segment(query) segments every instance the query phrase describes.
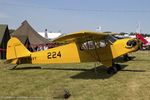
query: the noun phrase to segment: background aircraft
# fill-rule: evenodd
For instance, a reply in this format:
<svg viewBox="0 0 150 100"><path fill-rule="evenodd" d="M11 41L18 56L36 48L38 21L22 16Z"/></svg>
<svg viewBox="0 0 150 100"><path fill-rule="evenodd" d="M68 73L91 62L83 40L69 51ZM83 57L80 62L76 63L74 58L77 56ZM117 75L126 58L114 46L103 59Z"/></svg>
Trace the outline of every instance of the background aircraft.
<svg viewBox="0 0 150 100"><path fill-rule="evenodd" d="M121 39L117 39L112 35L113 33L90 32L88 32L90 31L80 31L82 32L78 32L59 37L52 42L62 44L58 46L47 50L46 50L34 52L31 52L25 48L25 47L18 39L13 37L8 41L7 48L7 61L11 63L18 64L28 63L35 64L42 64L61 63L73 63L92 62L101 62L104 66L108 67L108 71L106 71L110 74L113 74L117 72L117 71L121 69L120 65L115 63L114 59L115 59L125 54L135 51L137 51L139 47L139 42L137 39L129 38ZM14 70L16 67L15 65Z"/></svg>

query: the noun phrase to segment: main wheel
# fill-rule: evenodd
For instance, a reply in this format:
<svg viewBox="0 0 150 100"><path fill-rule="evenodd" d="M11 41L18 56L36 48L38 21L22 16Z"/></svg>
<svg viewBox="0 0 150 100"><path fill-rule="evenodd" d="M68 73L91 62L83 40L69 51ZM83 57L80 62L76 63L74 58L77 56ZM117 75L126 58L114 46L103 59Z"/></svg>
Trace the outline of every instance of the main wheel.
<svg viewBox="0 0 150 100"><path fill-rule="evenodd" d="M115 67L109 67L107 71L108 74L113 74L117 73L117 68Z"/></svg>
<svg viewBox="0 0 150 100"><path fill-rule="evenodd" d="M126 61L130 61L131 59L132 58L127 55L129 54L125 54L124 56L123 54L123 60Z"/></svg>
<svg viewBox="0 0 150 100"><path fill-rule="evenodd" d="M115 64L114 68L115 66L118 72L119 71L121 70L121 66L119 64Z"/></svg>

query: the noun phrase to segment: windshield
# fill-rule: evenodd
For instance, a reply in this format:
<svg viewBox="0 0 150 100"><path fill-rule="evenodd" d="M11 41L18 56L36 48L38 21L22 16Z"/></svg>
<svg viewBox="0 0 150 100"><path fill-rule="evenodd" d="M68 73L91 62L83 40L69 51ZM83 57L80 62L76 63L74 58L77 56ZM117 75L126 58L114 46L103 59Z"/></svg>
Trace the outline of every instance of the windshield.
<svg viewBox="0 0 150 100"><path fill-rule="evenodd" d="M113 43L118 39L114 37L115 36L109 35L106 37L106 40L110 41L109 42Z"/></svg>

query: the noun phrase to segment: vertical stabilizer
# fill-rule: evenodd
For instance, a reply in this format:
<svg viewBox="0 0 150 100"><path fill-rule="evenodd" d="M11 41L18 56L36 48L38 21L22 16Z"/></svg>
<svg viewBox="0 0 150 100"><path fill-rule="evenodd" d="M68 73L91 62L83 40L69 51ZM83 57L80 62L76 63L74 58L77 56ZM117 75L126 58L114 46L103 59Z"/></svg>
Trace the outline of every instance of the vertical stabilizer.
<svg viewBox="0 0 150 100"><path fill-rule="evenodd" d="M13 37L8 41L7 46L7 52L6 56L7 60L11 60L20 58L24 57L28 57L32 54L31 53L18 39L14 37Z"/></svg>

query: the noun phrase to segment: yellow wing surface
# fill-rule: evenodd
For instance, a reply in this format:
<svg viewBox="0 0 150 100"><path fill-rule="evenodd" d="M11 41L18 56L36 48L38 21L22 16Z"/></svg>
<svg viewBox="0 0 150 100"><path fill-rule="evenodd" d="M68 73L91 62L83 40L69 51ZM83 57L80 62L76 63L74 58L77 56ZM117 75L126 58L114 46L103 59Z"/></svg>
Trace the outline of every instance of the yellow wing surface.
<svg viewBox="0 0 150 100"><path fill-rule="evenodd" d="M84 39L82 40L86 40L86 38L91 39L94 37L94 39L99 39L99 40L103 38L105 37L103 36L106 36L110 34L116 34L114 33L109 33L99 32L85 31L79 31L81 32L70 33L72 34L67 34L63 36L59 37L52 41L57 42L72 42L79 39L79 40Z"/></svg>

